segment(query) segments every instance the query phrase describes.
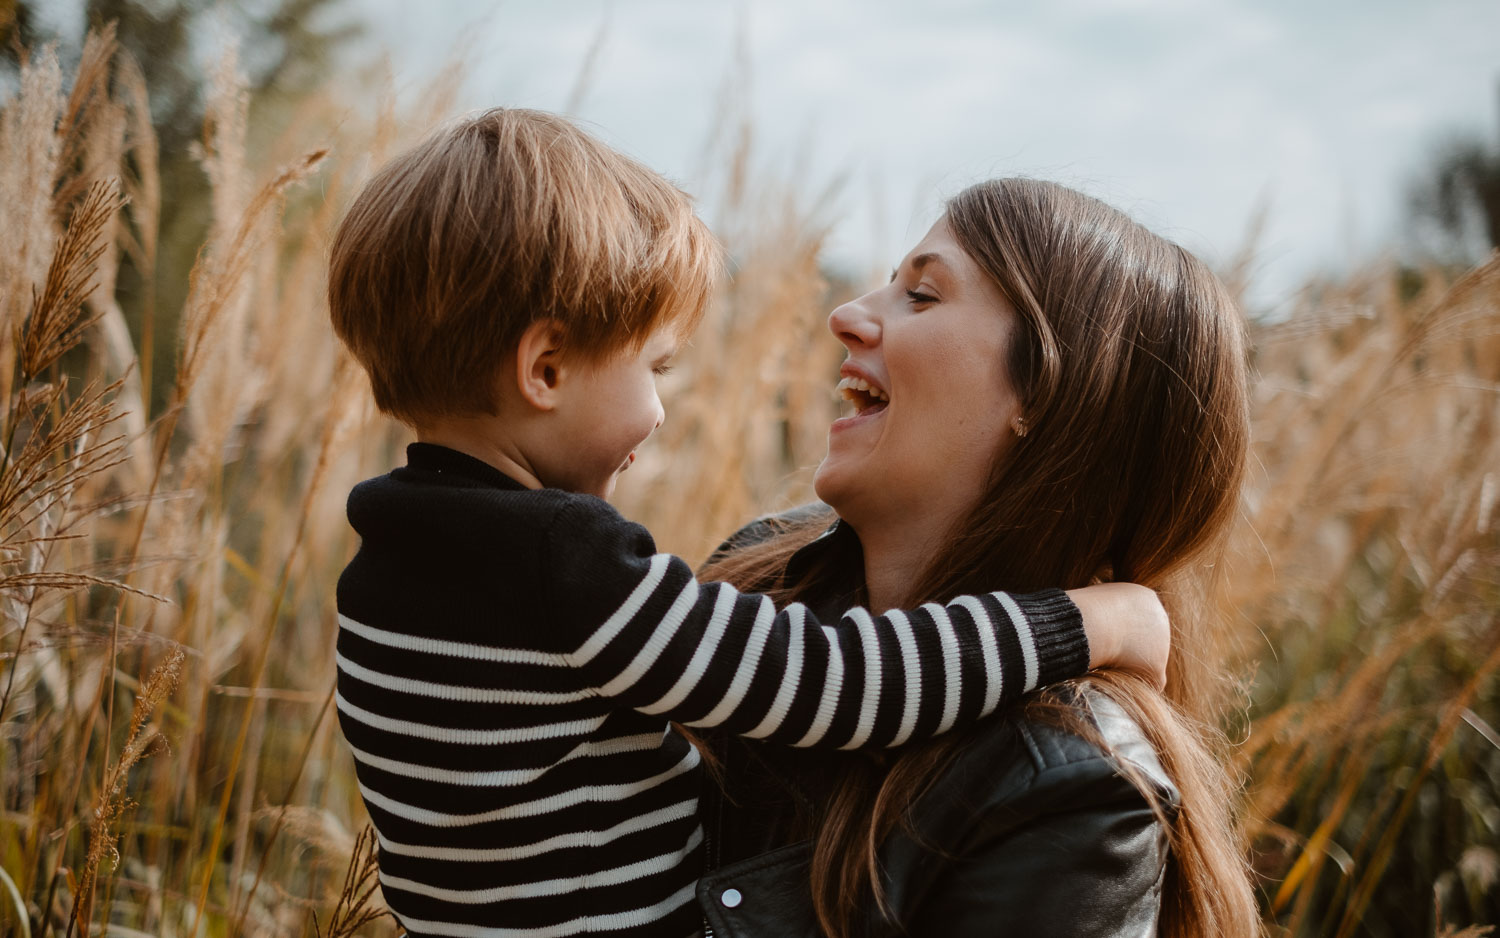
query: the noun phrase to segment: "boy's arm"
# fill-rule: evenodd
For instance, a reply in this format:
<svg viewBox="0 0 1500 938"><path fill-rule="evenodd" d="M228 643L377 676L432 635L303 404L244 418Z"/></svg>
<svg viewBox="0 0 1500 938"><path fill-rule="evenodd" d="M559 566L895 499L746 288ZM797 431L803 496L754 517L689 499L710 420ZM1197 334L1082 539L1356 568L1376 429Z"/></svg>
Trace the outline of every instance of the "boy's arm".
<svg viewBox="0 0 1500 938"><path fill-rule="evenodd" d="M741 593L724 583L699 584L683 560L656 552L648 533L610 511L588 510L564 510L555 526L550 570L557 575L554 598L558 628L578 629L579 645L568 658L597 692L636 710L695 726L720 726L740 734L796 746L855 748L892 746L968 724L1038 686L1082 674L1090 664L1089 640L1075 602L1058 590L1023 596L993 593L876 616L856 607L831 624L818 621L801 603L778 611L767 596Z"/></svg>
<svg viewBox="0 0 1500 938"><path fill-rule="evenodd" d="M1170 621L1157 593L1149 588L1131 583L1105 583L1066 592L1079 609L1088 641L1090 669L1109 668L1130 671L1152 683L1159 690L1164 690L1167 681L1166 668L1170 650Z"/></svg>

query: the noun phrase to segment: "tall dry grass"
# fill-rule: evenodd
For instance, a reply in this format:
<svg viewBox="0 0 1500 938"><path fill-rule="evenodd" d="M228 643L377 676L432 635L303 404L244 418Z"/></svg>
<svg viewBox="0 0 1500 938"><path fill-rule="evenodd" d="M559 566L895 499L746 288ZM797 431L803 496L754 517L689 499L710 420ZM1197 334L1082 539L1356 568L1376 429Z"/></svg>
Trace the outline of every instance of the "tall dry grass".
<svg viewBox="0 0 1500 938"><path fill-rule="evenodd" d="M1251 780L1249 806L1257 830L1271 916L1294 935L1419 934L1433 930L1434 902L1466 921L1500 922L1500 641L1500 281L1500 255L1456 278L1438 270L1379 270L1308 290L1304 308L1283 324L1256 329L1254 474L1233 553L1226 621L1237 624L1244 660L1255 662L1251 717L1240 754Z"/></svg>
<svg viewBox="0 0 1500 938"><path fill-rule="evenodd" d="M331 726L333 582L354 546L342 514L349 486L398 462L403 434L371 413L359 374L340 353L327 325L322 278L329 235L351 191L382 158L453 107L451 75L399 118L388 88L377 106L353 113L325 96L305 101L281 135L255 146L242 81L229 57L213 79L201 163L213 186L213 218L174 337L130 332L113 287L122 259L149 271L157 254L160 181L140 74L104 31L92 36L76 73L65 76L52 50L31 50L16 94L0 106L0 838L0 932L21 935L387 935L350 763ZM1256 327L1255 470L1232 554L1223 645L1246 672L1250 707L1239 729L1250 821L1271 930L1291 935L1455 934L1448 925L1500 919L1499 587L1496 581L1500 491L1500 261L1462 275L1383 268L1309 289L1299 313L1281 326ZM833 405L830 390L840 352L821 325L838 292L820 271L828 204L789 181L756 177L748 121L729 121L709 164L734 273L664 393L670 418L622 485L621 507L650 526L664 545L696 559L748 516L804 499ZM175 373L151 375L140 366L162 341L179 349Z"/></svg>

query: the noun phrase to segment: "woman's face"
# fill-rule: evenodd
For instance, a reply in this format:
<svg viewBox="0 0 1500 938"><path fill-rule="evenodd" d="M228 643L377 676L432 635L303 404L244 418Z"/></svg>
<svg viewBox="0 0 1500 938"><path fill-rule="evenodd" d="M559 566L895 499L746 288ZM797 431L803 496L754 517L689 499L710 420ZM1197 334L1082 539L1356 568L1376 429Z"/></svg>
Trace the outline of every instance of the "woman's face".
<svg viewBox="0 0 1500 938"><path fill-rule="evenodd" d="M830 429L828 454L814 477L817 494L864 535L866 527L919 517L955 520L978 504L994 465L1013 439L1012 421L1021 413L1005 360L1018 317L997 286L958 245L945 220L940 220L900 263L890 283L832 311L828 327L848 350L839 390L853 405L850 415L835 421Z"/></svg>

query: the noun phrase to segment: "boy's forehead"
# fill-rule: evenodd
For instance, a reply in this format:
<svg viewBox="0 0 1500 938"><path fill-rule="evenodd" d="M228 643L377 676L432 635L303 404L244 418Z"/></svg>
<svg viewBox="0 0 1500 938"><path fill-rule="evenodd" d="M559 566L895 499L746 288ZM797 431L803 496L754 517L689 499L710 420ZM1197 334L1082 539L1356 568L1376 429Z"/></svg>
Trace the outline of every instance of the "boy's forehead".
<svg viewBox="0 0 1500 938"><path fill-rule="evenodd" d="M674 354L687 341L686 331L670 327L665 327L655 331L645 344L644 350L655 356Z"/></svg>

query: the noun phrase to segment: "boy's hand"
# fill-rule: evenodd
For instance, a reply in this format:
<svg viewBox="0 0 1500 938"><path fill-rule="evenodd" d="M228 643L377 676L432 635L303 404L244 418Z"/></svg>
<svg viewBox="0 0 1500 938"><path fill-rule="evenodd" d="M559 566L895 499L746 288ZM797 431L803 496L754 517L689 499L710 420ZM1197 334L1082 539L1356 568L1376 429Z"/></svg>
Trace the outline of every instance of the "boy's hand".
<svg viewBox="0 0 1500 938"><path fill-rule="evenodd" d="M1128 583L1106 583L1066 592L1080 611L1090 650L1090 668L1112 667L1131 671L1150 681L1160 690L1166 686L1166 667L1170 649L1170 622L1156 592L1140 585Z"/></svg>

